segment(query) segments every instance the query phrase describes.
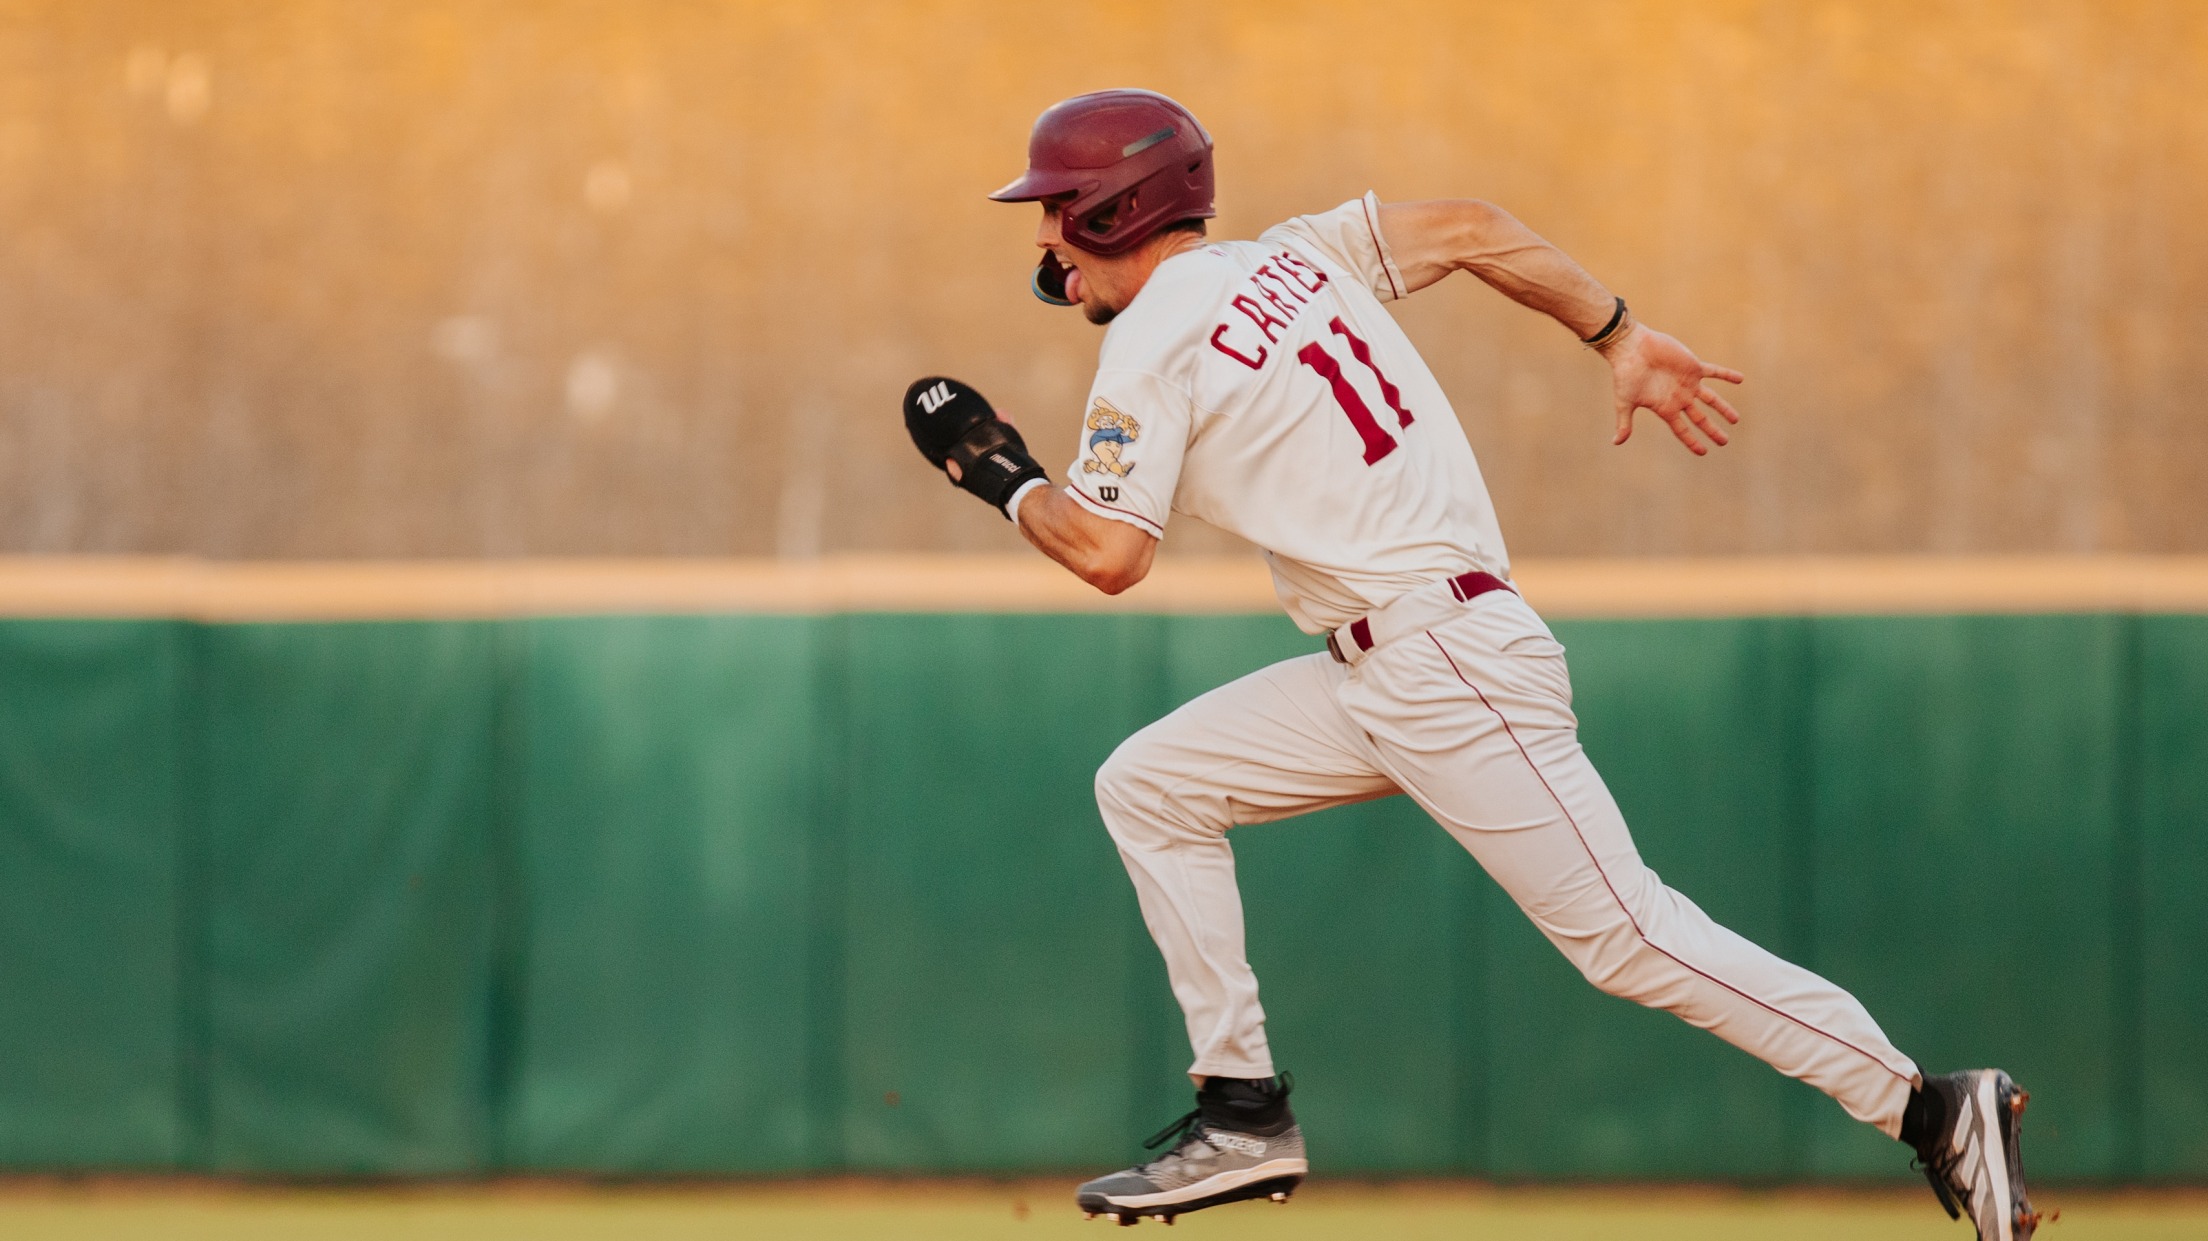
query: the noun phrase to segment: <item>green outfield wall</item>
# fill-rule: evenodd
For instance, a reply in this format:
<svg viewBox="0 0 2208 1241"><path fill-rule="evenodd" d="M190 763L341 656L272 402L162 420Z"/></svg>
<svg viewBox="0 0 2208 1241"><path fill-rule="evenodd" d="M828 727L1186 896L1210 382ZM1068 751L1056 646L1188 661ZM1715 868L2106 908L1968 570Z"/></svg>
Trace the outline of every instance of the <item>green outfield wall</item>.
<svg viewBox="0 0 2208 1241"><path fill-rule="evenodd" d="M1113 1166L1186 1103L1185 1045L1157 958L1091 800L1091 773L1122 736L1200 690L1314 644L1273 617L895 615L298 624L0 621L0 1169L191 1169L246 1174L989 1172ZM2035 1090L2031 1157L2044 1176L2208 1181L2208 616L2028 616L1568 622L1555 627L1570 649L1584 736L1657 871L1729 924L1855 989L1904 1048L1935 1068L1999 1062ZM1400 797L1234 834L1272 1033L1321 1167L1338 1172L1589 1178L1817 1179L1907 1176L1901 1152L1818 1096L1702 1033L1590 989L1442 833Z"/></svg>

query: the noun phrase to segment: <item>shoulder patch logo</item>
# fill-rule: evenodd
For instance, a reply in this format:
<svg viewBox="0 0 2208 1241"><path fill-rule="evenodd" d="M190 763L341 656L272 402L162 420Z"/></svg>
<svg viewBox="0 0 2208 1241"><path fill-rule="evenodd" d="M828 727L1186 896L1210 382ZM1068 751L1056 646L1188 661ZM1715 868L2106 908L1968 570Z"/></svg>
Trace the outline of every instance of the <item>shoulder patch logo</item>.
<svg viewBox="0 0 2208 1241"><path fill-rule="evenodd" d="M1083 472L1093 474L1105 474L1123 478L1131 472L1136 463L1121 460L1124 449L1138 441L1142 430L1137 420L1099 397L1094 402L1086 418L1088 459L1082 462Z"/></svg>

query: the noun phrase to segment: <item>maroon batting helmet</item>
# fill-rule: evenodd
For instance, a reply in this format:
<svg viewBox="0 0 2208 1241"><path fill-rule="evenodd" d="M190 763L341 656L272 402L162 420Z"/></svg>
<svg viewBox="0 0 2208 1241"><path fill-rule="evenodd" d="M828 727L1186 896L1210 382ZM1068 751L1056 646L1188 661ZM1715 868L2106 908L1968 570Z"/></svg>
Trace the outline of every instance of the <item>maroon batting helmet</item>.
<svg viewBox="0 0 2208 1241"><path fill-rule="evenodd" d="M1191 112L1167 96L1146 90L1116 89L1075 96L1044 110L1032 129L1026 174L988 196L996 201L1023 202L1073 195L1061 212L1066 242L1103 257L1123 253L1172 223L1215 216L1212 141Z"/></svg>

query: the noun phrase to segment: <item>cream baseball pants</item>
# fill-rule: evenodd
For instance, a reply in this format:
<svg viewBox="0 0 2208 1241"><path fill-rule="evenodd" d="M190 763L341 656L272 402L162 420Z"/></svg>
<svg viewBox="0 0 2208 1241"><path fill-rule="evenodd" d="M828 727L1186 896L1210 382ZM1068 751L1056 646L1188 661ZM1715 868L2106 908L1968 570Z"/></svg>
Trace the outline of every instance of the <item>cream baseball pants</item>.
<svg viewBox="0 0 2208 1241"><path fill-rule="evenodd" d="M1617 806L1578 743L1563 649L1519 595L1499 589L1462 603L1438 582L1368 617L1376 644L1347 665L1322 652L1273 665L1197 698L1123 742L1097 774L1098 805L1138 892L1144 920L1164 957L1194 1051L1191 1074L1265 1078L1273 1073L1255 977L1245 958L1244 923L1228 829L1405 792L1462 844L1590 983L1610 994L1669 1011L1831 1095L1852 1115L1896 1136L1917 1071L1851 994L1722 927L1643 864Z"/></svg>

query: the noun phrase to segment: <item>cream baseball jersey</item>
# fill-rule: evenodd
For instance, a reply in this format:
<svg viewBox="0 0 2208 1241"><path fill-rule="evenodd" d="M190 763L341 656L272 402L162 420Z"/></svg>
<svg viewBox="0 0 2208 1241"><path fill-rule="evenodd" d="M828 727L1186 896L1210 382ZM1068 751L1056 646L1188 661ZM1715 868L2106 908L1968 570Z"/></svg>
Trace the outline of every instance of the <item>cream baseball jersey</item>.
<svg viewBox="0 0 2208 1241"><path fill-rule="evenodd" d="M1067 488L1090 511L1162 535L1170 512L1185 513L1243 537L1264 550L1283 606L1307 633L1335 629L1420 585L1477 568L1507 578L1507 555L1476 460L1448 399L1408 339L1381 305L1407 289L1379 230L1379 202L1371 193L1329 212L1292 219L1249 241L1208 243L1162 262L1137 298L1108 327Z"/></svg>

